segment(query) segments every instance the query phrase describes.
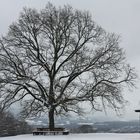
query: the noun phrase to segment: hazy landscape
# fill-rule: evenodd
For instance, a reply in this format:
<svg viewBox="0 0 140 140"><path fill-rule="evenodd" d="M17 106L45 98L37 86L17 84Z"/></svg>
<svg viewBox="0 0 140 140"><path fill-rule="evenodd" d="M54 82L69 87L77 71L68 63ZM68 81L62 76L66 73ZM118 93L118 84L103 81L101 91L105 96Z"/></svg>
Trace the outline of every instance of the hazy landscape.
<svg viewBox="0 0 140 140"><path fill-rule="evenodd" d="M6 0L0 2L0 19L1 23L0 30L0 140L79 140L140 140L140 77L140 43L139 39L140 29L140 0L91 0L87 1L81 0L37 0L39 1L29 0L20 1L18 0Z"/></svg>

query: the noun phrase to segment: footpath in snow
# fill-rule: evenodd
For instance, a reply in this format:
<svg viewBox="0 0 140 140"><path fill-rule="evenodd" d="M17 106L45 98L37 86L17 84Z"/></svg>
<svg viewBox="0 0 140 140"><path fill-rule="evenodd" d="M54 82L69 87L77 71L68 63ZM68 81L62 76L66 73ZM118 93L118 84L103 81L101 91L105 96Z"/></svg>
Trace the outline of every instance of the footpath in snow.
<svg viewBox="0 0 140 140"><path fill-rule="evenodd" d="M47 136L41 136L25 135L14 136L8 137L0 137L0 140L140 140L140 134L116 134L112 133L114 134L110 133L112 134L106 133L93 133L95 134L91 133L93 134L71 134L66 136L64 135L57 135L53 136L55 135Z"/></svg>

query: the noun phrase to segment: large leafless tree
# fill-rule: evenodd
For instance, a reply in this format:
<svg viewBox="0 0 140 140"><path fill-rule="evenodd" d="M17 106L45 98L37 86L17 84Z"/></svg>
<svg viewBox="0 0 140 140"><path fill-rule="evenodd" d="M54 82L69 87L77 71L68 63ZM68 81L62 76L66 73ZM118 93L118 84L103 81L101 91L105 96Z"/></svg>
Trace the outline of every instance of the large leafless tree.
<svg viewBox="0 0 140 140"><path fill-rule="evenodd" d="M124 51L119 46L119 37L113 33L108 33L94 22L89 12L76 10L69 6L66 6L57 8L51 4L49 2L44 9L38 12L37 10L25 8L21 14L17 22L14 23L9 27L9 31L7 35L1 38L0 45L0 99L2 108L6 108L15 102L21 101L25 114L29 116L39 115L41 112L48 114L49 122L49 126L51 130L54 128L54 116L60 114L71 111L77 113L81 112L80 104L85 102L90 103L92 108L98 110L102 109L104 107L109 106L117 110L123 105L124 101L122 93L123 86L133 86L136 75L131 67L126 63Z"/></svg>

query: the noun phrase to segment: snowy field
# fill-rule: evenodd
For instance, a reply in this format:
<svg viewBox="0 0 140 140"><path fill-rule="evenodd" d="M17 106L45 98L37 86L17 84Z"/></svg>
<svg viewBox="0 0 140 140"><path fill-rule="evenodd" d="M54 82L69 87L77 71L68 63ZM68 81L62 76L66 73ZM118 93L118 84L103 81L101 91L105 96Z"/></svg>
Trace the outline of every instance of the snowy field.
<svg viewBox="0 0 140 140"><path fill-rule="evenodd" d="M8 137L1 137L0 140L140 140L140 134L115 134L101 133L103 134L97 133L93 133L95 134L71 134L66 136L62 135L52 136L54 135L50 136L37 136L27 135L23 135Z"/></svg>

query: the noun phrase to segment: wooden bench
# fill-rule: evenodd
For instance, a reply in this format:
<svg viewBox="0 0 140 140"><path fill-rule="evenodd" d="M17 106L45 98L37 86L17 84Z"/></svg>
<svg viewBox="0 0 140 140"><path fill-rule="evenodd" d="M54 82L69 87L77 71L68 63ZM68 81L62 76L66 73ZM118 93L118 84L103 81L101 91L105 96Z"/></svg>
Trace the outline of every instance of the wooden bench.
<svg viewBox="0 0 140 140"><path fill-rule="evenodd" d="M68 135L69 133L69 131L64 128L54 128L54 130L50 130L49 128L37 128L35 129L34 129L32 133L34 134L32 135Z"/></svg>

